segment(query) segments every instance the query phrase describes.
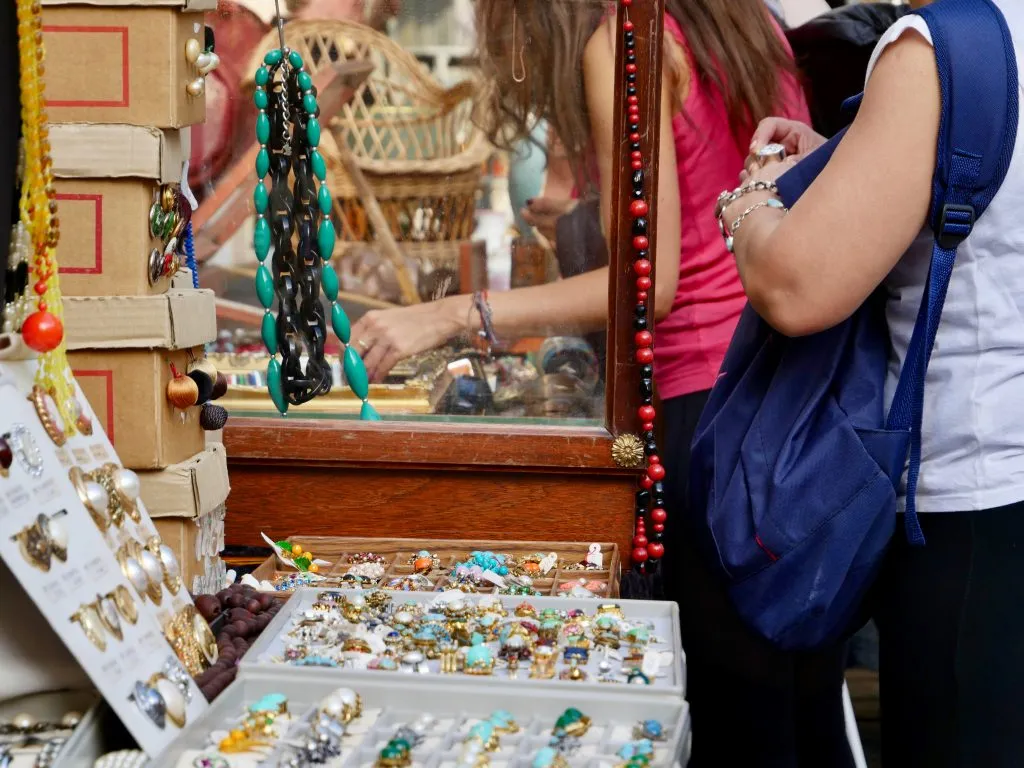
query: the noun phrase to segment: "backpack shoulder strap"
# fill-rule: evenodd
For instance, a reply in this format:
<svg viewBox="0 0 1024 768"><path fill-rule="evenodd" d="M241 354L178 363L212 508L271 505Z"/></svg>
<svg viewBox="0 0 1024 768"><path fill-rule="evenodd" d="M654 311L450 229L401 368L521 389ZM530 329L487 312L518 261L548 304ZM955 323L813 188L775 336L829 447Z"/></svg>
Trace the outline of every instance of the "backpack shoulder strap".
<svg viewBox="0 0 1024 768"><path fill-rule="evenodd" d="M888 429L909 430L911 443L906 494L906 523L908 539L915 544L925 543L916 514L915 495L920 466L924 379L959 245L970 235L976 222L991 203L1008 171L1016 140L1019 114L1018 75L1014 45L1004 17L992 0L940 0L916 12L926 21L934 46L942 97L938 143L930 214L935 240L927 284L887 422Z"/></svg>

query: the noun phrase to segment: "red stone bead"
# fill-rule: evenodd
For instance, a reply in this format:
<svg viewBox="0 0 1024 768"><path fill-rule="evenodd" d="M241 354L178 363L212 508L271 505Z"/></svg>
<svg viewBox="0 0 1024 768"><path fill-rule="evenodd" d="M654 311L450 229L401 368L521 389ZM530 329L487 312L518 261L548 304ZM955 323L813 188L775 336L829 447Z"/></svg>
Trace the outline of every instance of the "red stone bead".
<svg viewBox="0 0 1024 768"><path fill-rule="evenodd" d="M635 333L635 344L639 347L649 347L653 342L653 335L650 331L645 330Z"/></svg>
<svg viewBox="0 0 1024 768"><path fill-rule="evenodd" d="M648 237L640 235L642 236L635 236L633 239L633 246L635 250L640 251L647 250L649 247L649 241Z"/></svg>
<svg viewBox="0 0 1024 768"><path fill-rule="evenodd" d="M639 143L641 139L640 133L635 132L629 133L629 138L630 142L635 143Z"/></svg>
<svg viewBox="0 0 1024 768"><path fill-rule="evenodd" d="M657 454L653 454L647 458L650 465L660 464L660 458Z"/></svg>
<svg viewBox="0 0 1024 768"><path fill-rule="evenodd" d="M638 291L636 295L637 302L643 302L648 299L648 295L647 291Z"/></svg>
<svg viewBox="0 0 1024 768"><path fill-rule="evenodd" d="M637 350L635 356L637 362L644 365L652 363L654 359L654 355L653 350L649 347L645 347Z"/></svg>
<svg viewBox="0 0 1024 768"><path fill-rule="evenodd" d="M626 72L630 74L635 74L637 71L637 65L632 63L626 64Z"/></svg>
<svg viewBox="0 0 1024 768"><path fill-rule="evenodd" d="M45 295L47 288L47 283L43 280L41 280L35 284L34 289L35 293L40 296Z"/></svg>
<svg viewBox="0 0 1024 768"><path fill-rule="evenodd" d="M633 539L633 547L644 547L648 544L648 540L646 536L642 534L637 534Z"/></svg>
<svg viewBox="0 0 1024 768"><path fill-rule="evenodd" d="M640 160L635 160L631 162L631 168L634 170L643 170L643 162Z"/></svg>
<svg viewBox="0 0 1024 768"><path fill-rule="evenodd" d="M647 276L637 277L636 284L637 290L646 291L651 288L652 284L651 278Z"/></svg>
<svg viewBox="0 0 1024 768"><path fill-rule="evenodd" d="M666 525L659 523L657 523L652 526L654 531L659 533L664 532L665 526Z"/></svg>
<svg viewBox="0 0 1024 768"><path fill-rule="evenodd" d="M627 103L633 105L637 105L639 102L638 96L632 95L627 97Z"/></svg>
<svg viewBox="0 0 1024 768"><path fill-rule="evenodd" d="M634 262L633 268L637 275L641 276L645 276L649 275L652 269L652 263L647 259L639 259Z"/></svg>
<svg viewBox="0 0 1024 768"><path fill-rule="evenodd" d="M654 407L650 405L643 405L638 410L639 419L644 422L649 422L653 421L656 415Z"/></svg>
<svg viewBox="0 0 1024 768"><path fill-rule="evenodd" d="M641 427L641 431L646 432L653 431L655 426L653 422L644 422Z"/></svg>
<svg viewBox="0 0 1024 768"><path fill-rule="evenodd" d="M24 321L21 332L24 341L27 346L37 352L42 353L48 352L56 348L63 339L63 327L59 318L49 312L41 305L39 311L33 313Z"/></svg>
<svg viewBox="0 0 1024 768"><path fill-rule="evenodd" d="M651 542L647 548L647 552L652 559L660 559L664 554L664 545L659 542Z"/></svg>
<svg viewBox="0 0 1024 768"><path fill-rule="evenodd" d="M646 201L642 200L633 200L630 205L630 214L635 218L645 217L649 211L649 207Z"/></svg>
<svg viewBox="0 0 1024 768"><path fill-rule="evenodd" d="M642 160L642 152L638 150L632 151L630 156L632 160Z"/></svg>
<svg viewBox="0 0 1024 768"><path fill-rule="evenodd" d="M636 104L630 104L627 110L628 114L633 115L639 115L639 106Z"/></svg>
<svg viewBox="0 0 1024 768"><path fill-rule="evenodd" d="M635 563L645 563L648 559L648 551L646 548L638 547L633 550L632 555L632 561Z"/></svg>
<svg viewBox="0 0 1024 768"><path fill-rule="evenodd" d="M13 462L13 452L8 442L4 439L0 437L0 468L6 470L10 468ZM644 543L646 544L646 538Z"/></svg>
<svg viewBox="0 0 1024 768"><path fill-rule="evenodd" d="M663 480L666 474L664 467L659 464L653 464L648 467L648 471L647 473L650 478L656 482Z"/></svg>
<svg viewBox="0 0 1024 768"><path fill-rule="evenodd" d="M640 483L641 487L646 490L650 490L653 486L653 482L646 474L641 478Z"/></svg>
<svg viewBox="0 0 1024 768"><path fill-rule="evenodd" d="M651 510L650 516L652 521L657 524L661 524L665 522L667 518L667 513L662 507L656 507Z"/></svg>

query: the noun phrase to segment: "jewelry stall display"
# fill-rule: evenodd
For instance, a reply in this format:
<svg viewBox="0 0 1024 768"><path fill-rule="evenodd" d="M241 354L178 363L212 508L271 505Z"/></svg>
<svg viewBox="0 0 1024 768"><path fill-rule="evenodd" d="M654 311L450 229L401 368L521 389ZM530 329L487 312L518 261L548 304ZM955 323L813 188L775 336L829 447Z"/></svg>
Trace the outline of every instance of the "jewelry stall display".
<svg viewBox="0 0 1024 768"><path fill-rule="evenodd" d="M591 697L574 707L570 697L537 697L523 691L469 690L461 686L437 690L371 682L341 686L329 680L282 677L243 678L220 698L201 721L187 731L153 768L302 768L316 764L346 767L407 768L414 765L426 768L543 768L556 765L583 768L661 768L687 763L689 720L687 704L681 698L652 701L628 697Z"/></svg>
<svg viewBox="0 0 1024 768"><path fill-rule="evenodd" d="M380 417L369 402L369 377L359 353L349 345L351 322L338 300L339 279L331 263L336 237L331 215L333 199L326 183L326 163L318 148L321 136L316 89L299 53L285 46L283 27L279 17L280 48L268 52L255 75L256 134L260 147L256 160L257 181L253 195L256 216L253 246L260 265L256 277L256 294L265 311L262 323L262 339L271 357L267 369L267 384L272 401L283 416L291 405L301 405L330 392L334 380L331 366L325 361L326 321L319 295L321 288L331 306L331 326L343 345L342 364L348 385L361 401L360 419L377 421ZM277 317L270 309L277 298ZM270 254L273 274L265 263ZM270 189L263 181L270 176ZM294 178L294 193L288 186Z"/></svg>
<svg viewBox="0 0 1024 768"><path fill-rule="evenodd" d="M243 668L310 667L375 678L384 672L404 673L425 681L442 676L468 682L486 678L525 684L542 679L564 686L631 684L667 693L683 691L683 659L676 621L677 609L672 603L640 601L606 602L588 599L471 595L455 590L441 593L401 592L383 590L336 590L305 588L299 589L241 662Z"/></svg>
<svg viewBox="0 0 1024 768"><path fill-rule="evenodd" d="M613 597L617 594L619 563L617 546L605 544L431 540L366 540L331 537L297 537L275 541L264 534L263 538L273 547L276 555L243 578L243 582L262 591L289 592L303 586L366 588L378 587L395 591L426 591L457 589L465 592L527 596Z"/></svg>
<svg viewBox="0 0 1024 768"><path fill-rule="evenodd" d="M0 744L0 765L11 768L47 768L59 764L58 760L63 758L62 752L86 717L84 713L95 705L97 698L92 692L65 691L25 697L17 701L0 704Z"/></svg>

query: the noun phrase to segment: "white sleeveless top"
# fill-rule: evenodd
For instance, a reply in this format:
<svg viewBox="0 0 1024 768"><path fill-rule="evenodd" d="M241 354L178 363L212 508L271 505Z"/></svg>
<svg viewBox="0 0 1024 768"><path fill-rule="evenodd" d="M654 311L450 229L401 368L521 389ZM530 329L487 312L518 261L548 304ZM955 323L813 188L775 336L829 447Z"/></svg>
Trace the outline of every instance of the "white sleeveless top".
<svg viewBox="0 0 1024 768"><path fill-rule="evenodd" d="M917 494L919 512L975 511L996 508L1024 500L1024 118L1022 114L1010 167L1003 185L958 252L926 379L922 437L922 461ZM889 294L887 317L893 349L885 388L890 403L918 312L933 246L930 229L924 230L884 282ZM1007 20L1015 45L1022 86L1024 82L1024 4L1019 0L994 0ZM931 43L927 25L919 16L907 16L900 20L882 37L870 61L868 77L884 48L912 27ZM1024 86L1020 102L1024 109Z"/></svg>

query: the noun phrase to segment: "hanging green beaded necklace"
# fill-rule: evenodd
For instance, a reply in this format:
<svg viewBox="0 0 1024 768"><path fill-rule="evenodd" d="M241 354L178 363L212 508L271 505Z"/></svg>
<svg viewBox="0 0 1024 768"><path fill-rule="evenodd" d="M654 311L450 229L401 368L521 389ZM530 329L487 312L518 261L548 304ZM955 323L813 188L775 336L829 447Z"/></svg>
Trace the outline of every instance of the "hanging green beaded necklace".
<svg viewBox="0 0 1024 768"><path fill-rule="evenodd" d="M320 298L320 288L331 304L331 326L343 345L342 365L347 383L362 402L360 419L379 421L380 417L368 400L369 380L360 355L349 344L352 324L338 300L339 279L330 262L336 239L331 213L333 200L326 182L327 166L318 148L321 136L316 89L299 53L285 47L280 14L278 20L281 47L267 53L255 76L256 135L260 148L255 163L257 179L253 197L256 214L253 248L260 263L255 280L257 296L265 310L261 331L262 339L271 357L266 375L271 400L283 416L291 405L300 405L330 391L334 372L324 358L326 320ZM271 311L276 297L277 315ZM263 181L269 177L270 189Z"/></svg>

